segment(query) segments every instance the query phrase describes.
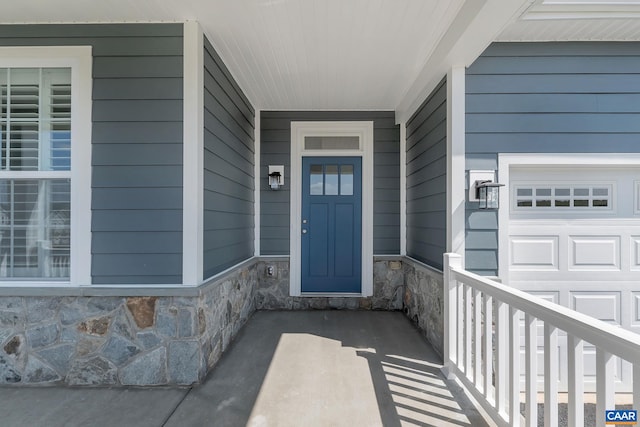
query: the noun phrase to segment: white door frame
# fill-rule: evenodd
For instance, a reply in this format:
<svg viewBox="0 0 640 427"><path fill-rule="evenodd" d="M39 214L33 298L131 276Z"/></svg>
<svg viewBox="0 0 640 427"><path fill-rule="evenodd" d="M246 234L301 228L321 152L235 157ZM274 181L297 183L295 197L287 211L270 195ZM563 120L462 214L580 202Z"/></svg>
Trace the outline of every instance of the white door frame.
<svg viewBox="0 0 640 427"><path fill-rule="evenodd" d="M362 273L361 294L342 294L326 293L332 296L373 296L373 142L373 121L301 121L291 123L290 205L290 296L303 296L301 289L301 230L302 174L302 158L315 156L332 157L362 157ZM304 140L305 136L356 136L360 138L360 148L356 150L304 150ZM309 296L318 296L315 292Z"/></svg>
<svg viewBox="0 0 640 427"><path fill-rule="evenodd" d="M508 246L509 224L511 206L509 197L510 179L510 168L514 166L523 167L530 166L534 167L555 166L627 166L640 167L640 153L541 153L521 154L501 153L498 157L498 182L506 185L500 193L499 199L500 207L498 217L498 227L499 245L498 249L499 277L504 283L509 284L509 250Z"/></svg>

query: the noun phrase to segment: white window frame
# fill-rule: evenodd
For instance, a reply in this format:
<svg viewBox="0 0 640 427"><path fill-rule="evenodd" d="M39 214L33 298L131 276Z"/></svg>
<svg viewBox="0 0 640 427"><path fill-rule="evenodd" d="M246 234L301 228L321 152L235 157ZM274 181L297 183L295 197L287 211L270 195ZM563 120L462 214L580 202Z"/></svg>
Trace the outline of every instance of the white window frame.
<svg viewBox="0 0 640 427"><path fill-rule="evenodd" d="M291 122L291 161L290 222L290 296L307 296L301 292L301 235L302 171L302 158L315 156L330 157L362 157L362 270L361 293L356 295L327 293L322 295L333 296L360 296L364 297L373 295L373 147L373 121L316 121L314 122ZM304 138L308 136L359 136L360 141L360 150L304 150ZM308 296L319 296L315 293Z"/></svg>
<svg viewBox="0 0 640 427"><path fill-rule="evenodd" d="M528 213L534 213L537 215L556 215L559 213L565 213L573 215L600 213L601 214L615 214L616 210L617 190L615 181L585 181L583 182L573 180L569 181L516 181L512 182L510 187L511 205L510 203L511 214ZM606 197L608 201L608 205L604 207L592 206L571 206L567 207L549 206L533 206L529 207L521 206L517 206L518 197L517 192L518 189L530 188L534 193L530 200L536 200L535 190L541 187L552 189L556 189L560 187L574 190L577 188L605 188L609 191ZM566 196L570 201L574 201L577 196ZM598 197L592 196L584 196L590 200ZM553 194L548 200L554 200Z"/></svg>
<svg viewBox="0 0 640 427"><path fill-rule="evenodd" d="M0 282L0 286L40 287L81 286L91 286L91 147L92 135L91 131L92 121L92 48L88 46L41 46L36 47L0 47L0 68L71 68L71 195L70 199L71 207L70 276L68 281L53 281L46 278L39 280L22 280L15 278L3 278ZM0 179L16 179L15 171L0 171ZM40 172L37 177L44 178L55 172Z"/></svg>

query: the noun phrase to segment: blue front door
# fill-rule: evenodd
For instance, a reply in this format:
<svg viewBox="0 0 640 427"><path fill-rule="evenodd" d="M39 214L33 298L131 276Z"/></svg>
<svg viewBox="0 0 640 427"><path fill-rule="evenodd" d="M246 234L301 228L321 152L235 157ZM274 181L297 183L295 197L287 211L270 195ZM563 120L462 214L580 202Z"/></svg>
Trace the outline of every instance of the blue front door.
<svg viewBox="0 0 640 427"><path fill-rule="evenodd" d="M301 247L302 267L301 288L302 292L338 293L361 293L362 229L362 178L360 157L304 157L303 162L302 215L302 242Z"/></svg>

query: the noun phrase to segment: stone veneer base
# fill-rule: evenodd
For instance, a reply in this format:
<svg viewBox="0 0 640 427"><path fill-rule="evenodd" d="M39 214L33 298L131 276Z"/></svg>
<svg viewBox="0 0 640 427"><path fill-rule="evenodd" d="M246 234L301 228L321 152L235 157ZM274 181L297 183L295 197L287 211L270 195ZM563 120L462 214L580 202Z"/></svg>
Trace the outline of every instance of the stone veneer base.
<svg viewBox="0 0 640 427"><path fill-rule="evenodd" d="M442 352L442 274L403 257L377 257L374 261L374 296L365 298L343 297L289 297L289 260L258 258L242 264L238 268L184 296L0 296L0 385L136 386L189 385L201 382L255 310L357 309L378 310L404 310L438 351ZM266 275L268 265L274 267L274 276Z"/></svg>

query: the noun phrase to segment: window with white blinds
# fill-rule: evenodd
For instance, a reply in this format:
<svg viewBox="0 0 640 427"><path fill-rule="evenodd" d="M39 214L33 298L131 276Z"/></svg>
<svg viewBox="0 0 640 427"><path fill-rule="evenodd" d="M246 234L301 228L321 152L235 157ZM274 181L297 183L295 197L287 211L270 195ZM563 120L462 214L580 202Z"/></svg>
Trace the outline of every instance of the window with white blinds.
<svg viewBox="0 0 640 427"><path fill-rule="evenodd" d="M49 279L56 278L68 280L70 275L71 197L71 68L0 68L0 169L2 173L0 181L0 277L15 279Z"/></svg>

